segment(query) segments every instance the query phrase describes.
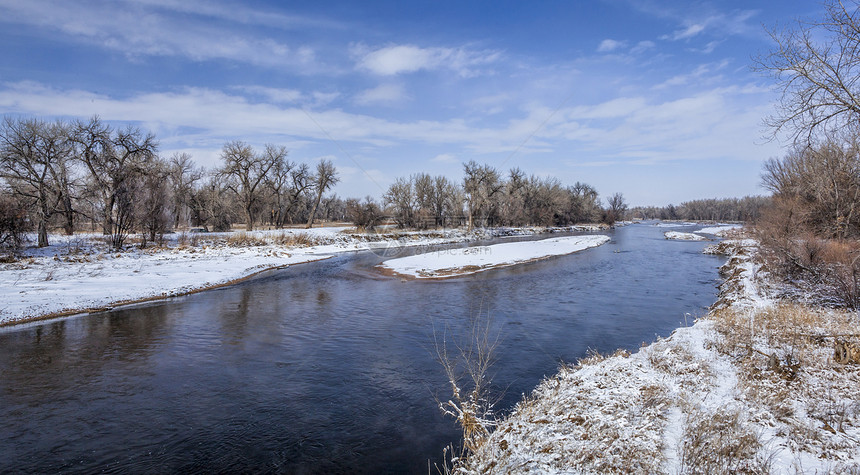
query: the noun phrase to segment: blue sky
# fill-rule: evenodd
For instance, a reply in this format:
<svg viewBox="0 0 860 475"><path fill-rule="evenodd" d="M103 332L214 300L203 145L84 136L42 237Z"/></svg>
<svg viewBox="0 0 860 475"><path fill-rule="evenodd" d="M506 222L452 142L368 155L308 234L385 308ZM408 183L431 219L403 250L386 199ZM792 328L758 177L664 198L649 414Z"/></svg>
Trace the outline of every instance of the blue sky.
<svg viewBox="0 0 860 475"><path fill-rule="evenodd" d="M784 153L780 141L767 141L762 119L771 112L776 95L771 80L750 71L751 57L767 51L771 45L764 28L820 16L820 5L810 1L714 2L629 0L508 2L389 1L319 2L164 0L0 0L0 114L73 118L97 115L116 124L128 122L157 133L162 155L188 151L199 165L215 166L224 141L240 139L261 147L265 142L285 145L295 161L333 160L343 179L334 190L342 196L380 196L395 178L422 171L460 179L463 161L474 160L506 170L516 166L531 174L590 183L604 196L621 191L632 205L663 205L692 199L764 194L758 183L762 160Z"/></svg>

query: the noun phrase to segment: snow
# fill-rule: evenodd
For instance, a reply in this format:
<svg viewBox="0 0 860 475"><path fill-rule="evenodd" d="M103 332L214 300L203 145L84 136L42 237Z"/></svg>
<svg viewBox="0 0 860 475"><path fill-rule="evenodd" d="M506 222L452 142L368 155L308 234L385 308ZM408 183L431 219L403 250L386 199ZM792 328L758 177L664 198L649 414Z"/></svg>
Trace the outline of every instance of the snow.
<svg viewBox="0 0 860 475"><path fill-rule="evenodd" d="M123 251L109 251L101 234L78 233L72 236L49 235L50 247L26 249L14 263L0 263L0 326L53 316L95 311L133 302L175 296L232 283L264 271L329 258L340 253L370 250L381 256L396 256L403 248L463 242L502 236L521 236L576 230L593 230L592 226L569 228L514 228L480 229L470 232L454 229L408 232L384 229L369 233L358 233L349 226L243 232L203 233L176 233L165 236L164 247L140 249L131 242Z"/></svg>
<svg viewBox="0 0 860 475"><path fill-rule="evenodd" d="M716 226L706 227L695 232L703 234L709 234L722 237L727 235L731 231L741 229L744 227L740 224L721 224Z"/></svg>
<svg viewBox="0 0 860 475"><path fill-rule="evenodd" d="M536 241L505 243L488 246L479 246L425 253L416 255L388 260L379 265L381 270L397 275L420 279L453 277L472 274L490 269L519 264L580 251L606 243L611 239L603 234L553 238Z"/></svg>
<svg viewBox="0 0 860 475"><path fill-rule="evenodd" d="M698 234L681 232L673 231L668 231L664 233L666 239L674 240L678 240L699 241L707 240L707 238Z"/></svg>
<svg viewBox="0 0 860 475"><path fill-rule="evenodd" d="M857 324L857 313L817 309L824 327L809 327L807 310L800 311L798 321L785 324L795 307L784 308L766 296L762 271L754 260L755 242L747 240L720 243L733 254L720 271L727 278L721 286L720 297L709 315L631 354L623 350L609 356L590 356L575 366L562 366L558 374L545 380L502 421L478 450L458 465L456 473L853 473L860 468L860 369L855 365L835 365L832 361L832 346L814 340L798 341L795 325L806 325L802 331L825 335L850 332ZM768 355L796 354L803 362L795 380L787 380L770 366Z"/></svg>

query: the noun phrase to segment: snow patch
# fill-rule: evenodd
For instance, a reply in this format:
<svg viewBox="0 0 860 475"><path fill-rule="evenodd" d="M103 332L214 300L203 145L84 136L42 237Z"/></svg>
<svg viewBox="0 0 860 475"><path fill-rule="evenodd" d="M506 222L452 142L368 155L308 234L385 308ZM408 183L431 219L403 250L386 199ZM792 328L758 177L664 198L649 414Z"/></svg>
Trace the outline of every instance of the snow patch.
<svg viewBox="0 0 860 475"><path fill-rule="evenodd" d="M388 260L379 265L380 270L398 275L421 279L432 278L445 278L472 274L494 268L510 266L556 256L568 254L604 244L610 240L609 236L599 235L589 235L553 238L536 241L505 243L488 246L479 246L433 252Z"/></svg>

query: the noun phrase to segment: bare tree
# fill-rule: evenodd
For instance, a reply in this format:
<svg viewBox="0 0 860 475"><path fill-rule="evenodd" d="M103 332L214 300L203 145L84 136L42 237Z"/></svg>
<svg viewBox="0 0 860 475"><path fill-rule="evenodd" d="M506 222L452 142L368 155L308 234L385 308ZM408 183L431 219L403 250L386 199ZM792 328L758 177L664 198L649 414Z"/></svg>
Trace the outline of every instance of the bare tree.
<svg viewBox="0 0 860 475"><path fill-rule="evenodd" d="M27 213L26 209L20 201L10 191L0 188L0 249L7 249L16 250L20 248L25 241L25 233L27 230Z"/></svg>
<svg viewBox="0 0 860 475"><path fill-rule="evenodd" d="M824 4L826 13L824 19L819 21L797 21L795 27L768 31L776 46L770 53L755 59L755 69L775 78L782 92L778 113L766 120L775 133L785 130L796 138L810 139L819 129L834 130L849 126L856 127L860 121L860 19L857 1L826 0Z"/></svg>
<svg viewBox="0 0 860 475"><path fill-rule="evenodd" d="M202 226L215 231L225 231L230 229L235 218L238 214L235 210L235 200L231 200L230 192L223 184L217 173L211 176L200 187L195 189L190 202L192 223L197 226Z"/></svg>
<svg viewBox="0 0 860 475"><path fill-rule="evenodd" d="M399 227L404 228L410 228L414 226L414 216L416 209L416 202L412 182L410 179L400 177L395 181L386 192L383 197L385 205L393 212L393 216Z"/></svg>
<svg viewBox="0 0 860 475"><path fill-rule="evenodd" d="M195 166L191 156L186 153L176 153L170 159L168 165L168 174L167 178L171 186L172 202L173 228L179 228L180 224L188 225L189 216L189 208L195 183L203 177L203 170Z"/></svg>
<svg viewBox="0 0 860 475"><path fill-rule="evenodd" d="M379 206L372 197L368 196L362 201L355 199L347 199L345 203L346 213L348 219L355 224L357 228L365 230L372 230L378 223L382 216L382 212Z"/></svg>
<svg viewBox="0 0 860 475"><path fill-rule="evenodd" d="M272 168L265 181L266 187L271 193L271 202L270 223L277 228L281 228L287 218L286 209L291 206L290 193L291 174L296 164L287 160L279 160Z"/></svg>
<svg viewBox="0 0 860 475"><path fill-rule="evenodd" d="M52 215L64 206L68 191L64 185L68 185L66 163L72 154L65 125L59 122L48 124L38 119L14 119L6 117L0 130L0 176L5 178L15 193L29 202L35 209L39 248L48 245L47 226Z"/></svg>
<svg viewBox="0 0 860 475"><path fill-rule="evenodd" d="M611 225L615 223L616 221L624 219L628 206L625 201L622 193L616 193L607 199L607 203L608 205L604 215L604 222Z"/></svg>
<svg viewBox="0 0 860 475"><path fill-rule="evenodd" d="M235 193L241 201L245 215L247 232L253 230L255 219L255 209L260 197L260 188L270 170L285 160L288 151L282 146L266 145L264 152L257 155L249 144L239 141L233 141L224 145L221 155L224 164L219 174L227 179L225 183L226 187Z"/></svg>
<svg viewBox="0 0 860 475"><path fill-rule="evenodd" d="M339 181L337 174L336 169L331 161L323 159L317 166L316 173L313 180L313 187L317 193L315 201L310 213L306 228L311 228L318 208L324 193Z"/></svg>
<svg viewBox="0 0 860 475"><path fill-rule="evenodd" d="M486 225L494 210L499 193L504 189L504 183L501 179L496 169L488 165L478 165L474 160L464 164L464 180L463 189L467 207L469 231L473 229L475 218L478 217L482 225Z"/></svg>
<svg viewBox="0 0 860 475"><path fill-rule="evenodd" d="M121 247L125 235L130 227L134 198L133 194L135 187L131 180L143 172L144 168L155 158L158 146L154 135L150 133L145 134L139 129L131 127L115 131L96 116L88 122L76 121L71 138L77 145L76 158L86 166L95 192L100 196L102 203L102 225L103 233L110 236L114 247Z"/></svg>
<svg viewBox="0 0 860 475"><path fill-rule="evenodd" d="M830 238L845 238L860 235L860 163L860 138L852 134L841 134L837 136L830 134L825 140L811 145L797 146L782 159L771 159L765 163L762 179L764 185L777 196L785 199L799 207L805 217L803 226L820 236Z"/></svg>
<svg viewBox="0 0 860 475"><path fill-rule="evenodd" d="M137 191L135 201L135 218L140 229L142 238L141 247L145 247L149 241L160 245L163 241L163 236L169 229L173 221L171 213L170 177L175 171L173 164L160 159L155 159L149 165L137 178Z"/></svg>

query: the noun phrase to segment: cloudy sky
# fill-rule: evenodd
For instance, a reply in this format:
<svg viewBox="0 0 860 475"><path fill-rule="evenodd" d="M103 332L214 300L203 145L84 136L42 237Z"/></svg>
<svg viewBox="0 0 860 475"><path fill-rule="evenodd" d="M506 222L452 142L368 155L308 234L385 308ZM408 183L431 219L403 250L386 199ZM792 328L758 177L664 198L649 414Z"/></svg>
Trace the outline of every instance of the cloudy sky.
<svg viewBox="0 0 860 475"><path fill-rule="evenodd" d="M191 0L0 0L0 114L84 119L95 114L117 125L129 122L157 134L162 155L189 151L200 166L217 166L224 141L239 139L260 147L269 142L287 146L292 160L312 163L324 157L333 160L343 180L334 190L342 196L379 196L395 178L422 171L460 179L463 161L474 160L506 170L516 166L531 174L556 177L569 185L578 180L594 185L603 196L622 191L630 203L662 205L693 199L761 194L759 175L762 160L784 153L779 141L767 141L762 119L771 112L776 95L771 80L750 70L751 58L772 47L764 29L819 15L820 5L809 1L697 1L619 0L515 2L511 1L380 1L316 2Z"/></svg>

